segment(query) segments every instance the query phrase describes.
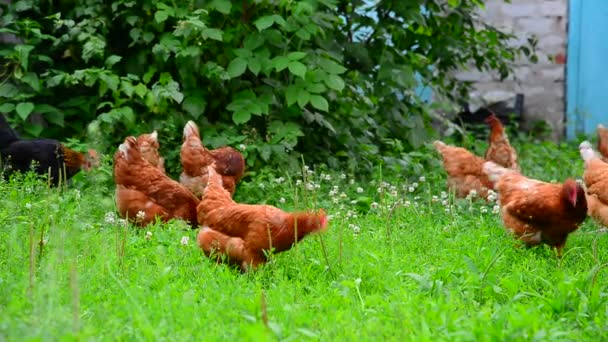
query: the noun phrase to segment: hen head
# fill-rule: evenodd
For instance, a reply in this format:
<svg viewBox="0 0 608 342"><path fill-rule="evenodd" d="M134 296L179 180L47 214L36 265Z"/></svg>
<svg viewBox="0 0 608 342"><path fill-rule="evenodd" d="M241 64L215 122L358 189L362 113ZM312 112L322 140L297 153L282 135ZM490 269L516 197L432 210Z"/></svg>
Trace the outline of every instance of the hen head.
<svg viewBox="0 0 608 342"><path fill-rule="evenodd" d="M570 178L563 183L562 198L574 208L587 208L587 204L585 195L585 191L581 184L577 182L574 179Z"/></svg>
<svg viewBox="0 0 608 342"><path fill-rule="evenodd" d="M99 167L100 163L100 158L98 152L90 148L84 156L84 160L82 165L82 169L85 171L89 171L94 168Z"/></svg>

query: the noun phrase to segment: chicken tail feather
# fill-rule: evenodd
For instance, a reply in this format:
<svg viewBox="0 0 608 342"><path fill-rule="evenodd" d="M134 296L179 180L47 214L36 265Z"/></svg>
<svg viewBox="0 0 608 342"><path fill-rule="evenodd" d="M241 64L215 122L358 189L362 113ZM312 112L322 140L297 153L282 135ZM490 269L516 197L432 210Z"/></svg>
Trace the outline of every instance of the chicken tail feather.
<svg viewBox="0 0 608 342"><path fill-rule="evenodd" d="M483 172L487 175L489 180L493 183L497 182L502 176L506 174L513 173L514 171L510 169L505 168L493 162L489 161L488 161L483 164Z"/></svg>
<svg viewBox="0 0 608 342"><path fill-rule="evenodd" d="M189 120L184 127L183 136L184 139L187 139L193 136L200 137L198 126L191 120Z"/></svg>
<svg viewBox="0 0 608 342"><path fill-rule="evenodd" d="M138 158L142 158L139 150L137 144L136 138L132 136L128 136L123 143L119 145L119 151L122 156L125 160L133 160Z"/></svg>
<svg viewBox="0 0 608 342"><path fill-rule="evenodd" d="M582 158L585 162L589 161L598 157L591 144L589 141L583 141L579 146L579 151Z"/></svg>

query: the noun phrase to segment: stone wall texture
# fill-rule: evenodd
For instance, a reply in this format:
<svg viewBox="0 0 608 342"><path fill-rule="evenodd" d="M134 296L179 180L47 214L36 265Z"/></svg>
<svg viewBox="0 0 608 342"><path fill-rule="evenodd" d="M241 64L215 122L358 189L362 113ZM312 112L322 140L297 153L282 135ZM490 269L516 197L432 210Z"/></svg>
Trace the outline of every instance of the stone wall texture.
<svg viewBox="0 0 608 342"><path fill-rule="evenodd" d="M500 99L512 97L515 93L524 93L524 126L529 126L540 120L544 120L552 128L552 138L556 140L564 137L565 103L565 86L568 0L512 0L510 4L499 0L486 0L485 8L481 13L482 18L496 27L514 34L521 43L534 34L538 40L537 53L540 61L534 64L526 60L516 62L514 76L501 82L497 77L475 71L462 71L457 75L460 79L474 82L476 91L471 95L475 97Z"/></svg>

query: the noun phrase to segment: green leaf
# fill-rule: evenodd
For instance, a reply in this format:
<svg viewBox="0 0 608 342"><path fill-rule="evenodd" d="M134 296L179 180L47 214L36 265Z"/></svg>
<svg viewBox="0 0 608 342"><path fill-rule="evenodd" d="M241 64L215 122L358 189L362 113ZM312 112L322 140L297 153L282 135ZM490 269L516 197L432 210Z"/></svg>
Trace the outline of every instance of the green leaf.
<svg viewBox="0 0 608 342"><path fill-rule="evenodd" d="M154 76L157 71L157 68L153 65L151 65L147 72L144 74L143 79L144 83L149 83Z"/></svg>
<svg viewBox="0 0 608 342"><path fill-rule="evenodd" d="M16 97L19 92L18 88L9 82L3 82L5 83L0 82L0 97L9 98L11 98Z"/></svg>
<svg viewBox="0 0 608 342"><path fill-rule="evenodd" d="M253 55L252 51L246 48L240 48L234 50L234 54L238 57L241 57L246 59L251 57Z"/></svg>
<svg viewBox="0 0 608 342"><path fill-rule="evenodd" d="M271 15L267 16L264 16L258 19L254 22L254 24L257 28L260 31L264 30L268 28L274 24L274 17Z"/></svg>
<svg viewBox="0 0 608 342"><path fill-rule="evenodd" d="M123 80L120 82L121 86L121 91L130 98L131 98L134 92L134 87L132 83L129 81Z"/></svg>
<svg viewBox="0 0 608 342"><path fill-rule="evenodd" d="M16 107L16 111L23 121L25 121L31 113L34 108L34 104L30 102L21 102L23 103L19 103Z"/></svg>
<svg viewBox="0 0 608 342"><path fill-rule="evenodd" d="M290 106L297 102L300 89L302 89L295 85L291 85L289 86L288 86L285 92L286 99L288 107L289 106Z"/></svg>
<svg viewBox="0 0 608 342"><path fill-rule="evenodd" d="M143 99L147 93L148 91L147 87L142 83L139 83L134 87L134 91L139 97Z"/></svg>
<svg viewBox="0 0 608 342"><path fill-rule="evenodd" d="M37 124L33 124L31 125L26 125L24 128L25 131L29 134L34 137L39 137L42 132L44 128L41 125Z"/></svg>
<svg viewBox="0 0 608 342"><path fill-rule="evenodd" d="M260 58L256 56L252 57L253 58L248 59L247 64L249 69L253 74L257 76L259 73L261 69L261 65Z"/></svg>
<svg viewBox="0 0 608 342"><path fill-rule="evenodd" d="M158 23L162 23L168 19L169 15L170 14L166 11L162 10L158 11L157 11L154 16L156 22Z"/></svg>
<svg viewBox="0 0 608 342"><path fill-rule="evenodd" d="M5 103L1 105L0 106L0 113L7 113L11 112L15 109L15 105L12 103Z"/></svg>
<svg viewBox="0 0 608 342"><path fill-rule="evenodd" d="M106 67L110 68L117 63L122 59L122 57L117 55L112 55L108 57L105 62Z"/></svg>
<svg viewBox="0 0 608 342"><path fill-rule="evenodd" d="M304 52L292 52L288 54L287 57L290 61L294 61L299 60L305 57L306 57L307 54Z"/></svg>
<svg viewBox="0 0 608 342"><path fill-rule="evenodd" d="M328 109L329 105L327 101L323 96L317 95L311 95L310 98L310 102L312 106L319 110L327 112L329 108Z"/></svg>
<svg viewBox="0 0 608 342"><path fill-rule="evenodd" d="M227 71L228 75L232 78L235 78L242 75L246 70L247 66L247 62L244 58L238 57L231 61L231 62L228 66Z"/></svg>
<svg viewBox="0 0 608 342"><path fill-rule="evenodd" d="M279 72L283 70L288 67L290 62L288 58L285 56L278 56L272 59L271 65L275 68L275 70Z"/></svg>
<svg viewBox="0 0 608 342"><path fill-rule="evenodd" d="M182 108L192 116L192 118L197 119L202 115L206 107L207 103L203 97L197 94L193 95L187 96L182 104Z"/></svg>
<svg viewBox="0 0 608 342"><path fill-rule="evenodd" d="M99 79L105 83L107 87L113 91L117 91L120 80L118 76L114 74L110 74L102 73L99 75Z"/></svg>
<svg viewBox="0 0 608 342"><path fill-rule="evenodd" d="M21 81L29 85L34 91L39 92L41 88L40 87L40 82L36 73L31 72L27 72L21 79Z"/></svg>
<svg viewBox="0 0 608 342"><path fill-rule="evenodd" d="M320 59L319 60L319 64L322 69L331 74L339 74L344 73L347 69L341 65L331 60L323 58L322 58Z"/></svg>
<svg viewBox="0 0 608 342"><path fill-rule="evenodd" d="M49 88L51 88L55 87L60 84L64 80L65 76L64 74L58 74L46 79L46 86Z"/></svg>
<svg viewBox="0 0 608 342"><path fill-rule="evenodd" d="M297 101L300 108L304 108L311 98L311 94L307 91L303 89L299 89L297 97L298 95Z"/></svg>
<svg viewBox="0 0 608 342"><path fill-rule="evenodd" d="M18 55L18 60L21 65L23 69L27 71L29 66L29 57L30 53L34 48L34 46L30 45L18 45L14 48Z"/></svg>
<svg viewBox="0 0 608 342"><path fill-rule="evenodd" d="M210 3L210 7L214 8L218 11L223 14L229 14L232 6L231 2L227 0L214 0Z"/></svg>
<svg viewBox="0 0 608 342"><path fill-rule="evenodd" d="M265 40L263 35L257 32L253 32L248 34L245 38L243 42L243 47L248 50L253 51L259 47L263 45Z"/></svg>
<svg viewBox="0 0 608 342"><path fill-rule="evenodd" d="M251 118L251 114L249 111L243 110L233 112L232 119L235 124L243 124L248 122Z"/></svg>
<svg viewBox="0 0 608 342"><path fill-rule="evenodd" d="M34 111L35 112L43 114L47 121L61 127L64 127L65 123L64 117L64 113L57 108L53 106L46 104L40 104L35 106Z"/></svg>
<svg viewBox="0 0 608 342"><path fill-rule="evenodd" d="M329 74L325 80L324 79L325 83L329 88L340 92L344 89L345 85L344 81L343 80L340 76L333 74Z"/></svg>
<svg viewBox="0 0 608 342"><path fill-rule="evenodd" d="M218 29L212 28L203 28L201 32L203 39L211 39L219 41L223 41L223 31Z"/></svg>
<svg viewBox="0 0 608 342"><path fill-rule="evenodd" d="M288 66L288 68L291 73L304 79L307 69L305 65L300 62L296 61L291 61Z"/></svg>

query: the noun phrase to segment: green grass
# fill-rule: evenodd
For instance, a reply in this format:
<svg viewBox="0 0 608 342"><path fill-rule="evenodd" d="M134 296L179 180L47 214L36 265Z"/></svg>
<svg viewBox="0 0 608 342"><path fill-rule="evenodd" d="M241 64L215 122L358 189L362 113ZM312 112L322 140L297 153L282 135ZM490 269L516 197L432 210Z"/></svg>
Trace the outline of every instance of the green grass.
<svg viewBox="0 0 608 342"><path fill-rule="evenodd" d="M384 175L385 187L380 180L361 182L348 175L320 170L307 176L307 181L296 186L299 176L282 175L284 180L265 172L241 184L236 196L240 201L275 204L288 209L314 204L333 214L327 234L308 237L293 249L277 255L256 273L245 274L207 260L195 245L196 232L179 222L137 230L111 218L114 209L112 188L94 182L78 190L50 190L31 180L0 184L0 340L222 340L393 340L434 341L511 340L608 340L607 272L603 268L608 259L608 236L590 233L599 227L589 219L567 242L565 255L560 262L548 247L526 248L504 232L500 219L488 205L441 197L446 179L434 153L425 149L424 172L417 175ZM552 144L526 144L519 146L524 173L547 181L582 175L582 164L574 145L561 144L562 153ZM306 183L320 184L315 191L304 191ZM181 244L184 236L189 238L187 245ZM483 145L473 147L481 153Z"/></svg>

